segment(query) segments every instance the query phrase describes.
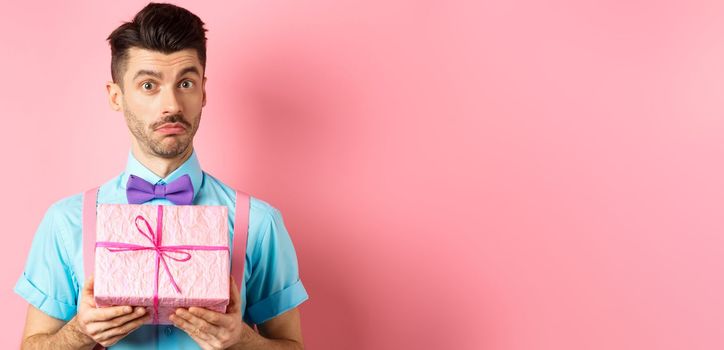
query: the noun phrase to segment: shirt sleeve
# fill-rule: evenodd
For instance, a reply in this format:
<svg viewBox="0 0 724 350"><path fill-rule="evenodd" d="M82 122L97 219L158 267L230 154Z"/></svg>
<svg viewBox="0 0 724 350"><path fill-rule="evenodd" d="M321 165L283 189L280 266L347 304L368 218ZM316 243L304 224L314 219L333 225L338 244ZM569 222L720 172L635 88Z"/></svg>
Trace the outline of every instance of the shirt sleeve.
<svg viewBox="0 0 724 350"><path fill-rule="evenodd" d="M14 291L32 305L52 317L67 321L71 319L77 312L76 304L77 298L77 293L65 247L61 235L64 228L59 226L57 218L58 212L57 206L53 205L47 210L35 234L27 259L24 271L14 287Z"/></svg>
<svg viewBox="0 0 724 350"><path fill-rule="evenodd" d="M247 284L247 311L251 320L256 324L260 324L287 311L292 309L308 299L308 295L299 277L299 272L295 250L288 232L284 225L281 213L275 208L269 207L261 227L261 234L253 253L251 275Z"/></svg>

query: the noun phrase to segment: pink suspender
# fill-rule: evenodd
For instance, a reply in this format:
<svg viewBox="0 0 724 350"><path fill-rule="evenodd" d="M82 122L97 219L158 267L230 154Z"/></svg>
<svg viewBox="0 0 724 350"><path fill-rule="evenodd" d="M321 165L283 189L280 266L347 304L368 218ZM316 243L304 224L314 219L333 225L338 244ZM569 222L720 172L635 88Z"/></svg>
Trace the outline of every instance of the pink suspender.
<svg viewBox="0 0 724 350"><path fill-rule="evenodd" d="M231 270L231 274L236 282L241 294L242 291L241 287L244 281L245 260L249 226L250 196L244 192L236 191L235 217L234 220L234 235L232 247L233 251L232 255ZM241 310L243 315L244 310Z"/></svg>
<svg viewBox="0 0 724 350"><path fill-rule="evenodd" d="M234 235L232 246L233 251L232 256L232 265L231 274L236 282L240 292L243 281L246 251L249 223L250 196L244 192L236 191L236 205L234 221ZM84 273L86 278L93 274L94 268L96 217L96 205L97 201L98 187L86 191L83 195L82 218L82 232Z"/></svg>
<svg viewBox="0 0 724 350"><path fill-rule="evenodd" d="M83 194L82 215L82 231L83 253L83 257L85 280L87 281L88 277L93 274L94 268L95 239L96 219L96 207L98 187L88 190ZM93 350L101 350L106 348L97 343L93 348Z"/></svg>
<svg viewBox="0 0 724 350"><path fill-rule="evenodd" d="M94 269L95 241L96 236L95 232L96 228L96 208L98 187L88 190L83 194L82 217L82 230L83 254L84 272L86 279L93 274Z"/></svg>

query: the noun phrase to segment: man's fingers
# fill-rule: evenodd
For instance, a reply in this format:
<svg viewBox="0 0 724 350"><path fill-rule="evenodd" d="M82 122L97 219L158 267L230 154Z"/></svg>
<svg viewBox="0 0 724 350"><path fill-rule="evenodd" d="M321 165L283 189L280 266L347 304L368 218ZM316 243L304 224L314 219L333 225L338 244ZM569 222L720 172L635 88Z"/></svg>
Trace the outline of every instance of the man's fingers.
<svg viewBox="0 0 724 350"><path fill-rule="evenodd" d="M132 313L134 309L130 306L115 306L113 307L94 308L89 310L89 314L87 322L99 322L112 320L112 319Z"/></svg>
<svg viewBox="0 0 724 350"><path fill-rule="evenodd" d="M207 341L212 340L211 336L204 331L202 331L199 325L201 320L192 315L188 314L191 318L195 318L194 323L192 321L185 318L176 313L176 314L171 315L170 319L177 327L182 329L191 337Z"/></svg>
<svg viewBox="0 0 724 350"><path fill-rule="evenodd" d="M134 312L116 317L108 321L96 322L88 326L88 328L91 329L97 333L101 333L106 331L110 329L119 327L129 322L137 319L146 315L146 311L144 307L136 307Z"/></svg>
<svg viewBox="0 0 724 350"><path fill-rule="evenodd" d="M99 343L100 344L104 347L106 348L111 346L115 344L126 336L126 334L122 334L124 335L119 335L107 340L105 340Z"/></svg>
<svg viewBox="0 0 724 350"><path fill-rule="evenodd" d="M208 334L212 336L218 336L219 330L215 324L201 317L196 314L194 314L187 310L182 308L181 308L174 314L183 318L196 328L202 333ZM212 313L210 310L202 309L207 313L203 313L208 317L208 313ZM211 317L215 322L219 322L217 317ZM196 308L198 313L201 308Z"/></svg>
<svg viewBox="0 0 724 350"><path fill-rule="evenodd" d="M107 330L98 336L97 341L99 342L114 343L121 339L142 326L144 323L150 319L151 315L147 313L147 315L134 319L119 326ZM118 340L113 341L116 337ZM107 347L109 345L103 345Z"/></svg>
<svg viewBox="0 0 724 350"><path fill-rule="evenodd" d="M151 315L147 315L142 317L135 319L122 325L118 327L111 328L104 332L99 336L99 340L103 340L110 339L117 336L122 335L126 335L135 330L141 326L150 319Z"/></svg>
<svg viewBox="0 0 724 350"><path fill-rule="evenodd" d="M217 312L198 307L191 307L187 310L191 315L195 316L213 325L224 327L228 326L232 321L224 314Z"/></svg>
<svg viewBox="0 0 724 350"><path fill-rule="evenodd" d="M179 308L175 314L174 319L182 319L188 323L193 331L205 335L207 335L209 339L203 335L202 338L206 340L212 340L211 337L218 337L221 330L215 324L208 321L194 314L183 308ZM214 313L210 311L203 309L205 311L209 313ZM219 316L221 314L215 313Z"/></svg>

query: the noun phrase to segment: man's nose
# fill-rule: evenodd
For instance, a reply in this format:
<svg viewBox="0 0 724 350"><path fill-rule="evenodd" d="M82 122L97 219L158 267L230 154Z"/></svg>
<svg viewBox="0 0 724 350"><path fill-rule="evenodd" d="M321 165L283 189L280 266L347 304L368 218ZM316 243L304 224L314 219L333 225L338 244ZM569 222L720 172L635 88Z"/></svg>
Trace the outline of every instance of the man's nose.
<svg viewBox="0 0 724 350"><path fill-rule="evenodd" d="M162 94L162 115L172 115L177 114L181 112L181 105L177 95L175 89L163 89Z"/></svg>

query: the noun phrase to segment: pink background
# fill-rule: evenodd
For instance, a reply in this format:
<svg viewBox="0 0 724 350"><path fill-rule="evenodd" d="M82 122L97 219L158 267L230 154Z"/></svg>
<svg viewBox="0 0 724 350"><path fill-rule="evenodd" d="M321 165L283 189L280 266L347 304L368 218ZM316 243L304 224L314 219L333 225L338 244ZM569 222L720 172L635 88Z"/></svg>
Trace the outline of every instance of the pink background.
<svg viewBox="0 0 724 350"><path fill-rule="evenodd" d="M298 252L302 278L312 298L302 308L304 338L309 349L724 349L724 223L721 212L724 201L724 3L720 1L499 1L483 3L436 1L273 1L213 2L206 0L179 2L208 23L208 102L196 145L202 165L212 174L273 204L281 210ZM0 5L2 146L4 197L0 210L6 236L0 274L3 311L1 345L17 347L27 304L11 291L23 267L32 236L46 208L56 200L107 180L122 171L130 144L123 118L107 106L104 84L110 77L107 35L144 5L139 1L71 1L46 4L16 1Z"/></svg>

